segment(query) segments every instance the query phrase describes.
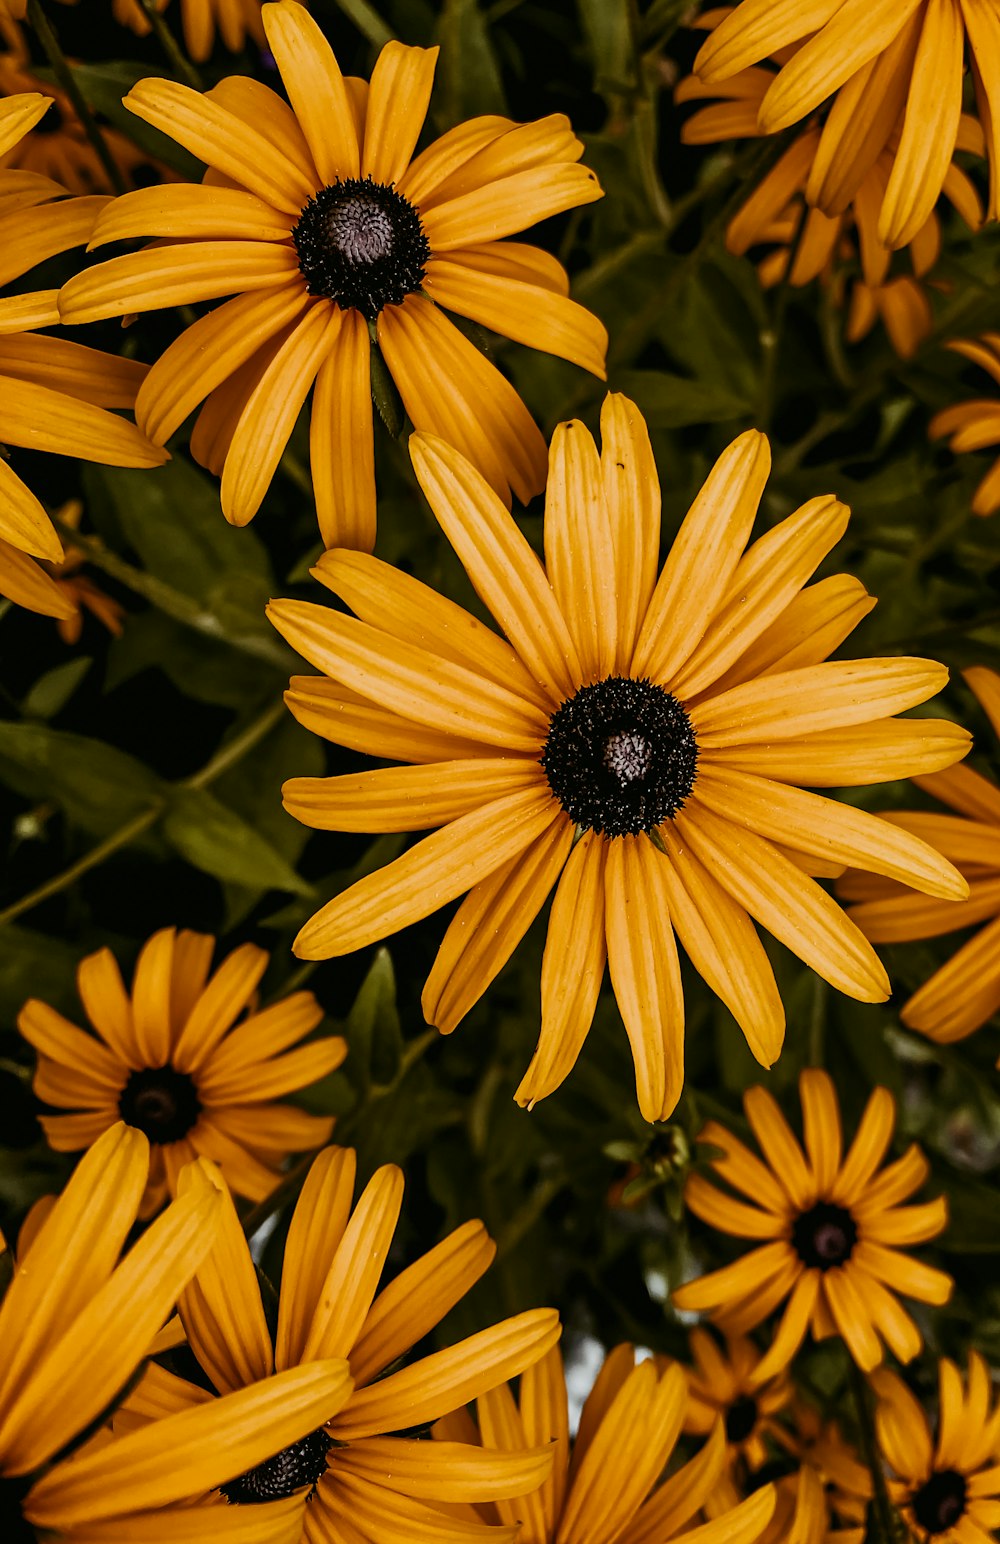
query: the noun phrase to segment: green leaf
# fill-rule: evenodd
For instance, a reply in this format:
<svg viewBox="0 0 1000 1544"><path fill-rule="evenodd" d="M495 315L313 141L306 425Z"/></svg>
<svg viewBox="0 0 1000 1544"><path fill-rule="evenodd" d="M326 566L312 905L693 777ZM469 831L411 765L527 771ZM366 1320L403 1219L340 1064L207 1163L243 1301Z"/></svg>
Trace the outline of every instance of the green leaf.
<svg viewBox="0 0 1000 1544"><path fill-rule="evenodd" d="M614 386L635 401L650 427L671 429L711 422L722 422L741 417L749 410L747 401L725 386L688 379L681 376L660 371L640 370L618 371Z"/></svg>
<svg viewBox="0 0 1000 1544"><path fill-rule="evenodd" d="M94 835L105 836L154 803L163 793L163 783L154 773L130 755L99 741L53 729L43 723L1 723L0 728L0 773L12 789L34 801L49 799L58 805L71 823Z"/></svg>
<svg viewBox="0 0 1000 1544"><path fill-rule="evenodd" d="M22 711L26 717L46 720L55 716L69 700L93 662L90 656L79 656L71 659L49 670L35 681L22 703Z"/></svg>
<svg viewBox="0 0 1000 1544"><path fill-rule="evenodd" d="M506 115L508 110L497 59L487 24L476 0L445 0L438 26L437 37L442 50L437 75L439 102L437 117L443 126L449 127L474 114L493 114Z"/></svg>
<svg viewBox="0 0 1000 1544"><path fill-rule="evenodd" d="M163 820L163 834L180 855L196 867L220 879L249 887L261 892L274 888L305 895L312 894L311 888L269 841L206 789L180 787L172 791Z"/></svg>
<svg viewBox="0 0 1000 1544"><path fill-rule="evenodd" d="M577 7L587 40L597 88L611 95L620 95L634 89L636 85L636 64L632 22L632 6L628 0L577 0Z"/></svg>
<svg viewBox="0 0 1000 1544"><path fill-rule="evenodd" d="M387 948L379 948L351 1009L344 1031L350 1048L350 1071L360 1073L366 1087L372 1083L384 1085L391 1083L398 1071L403 1045L396 1003L396 986L392 961Z"/></svg>
<svg viewBox="0 0 1000 1544"><path fill-rule="evenodd" d="M190 181L200 181L204 165L173 139L136 116L124 106L123 99L137 82L152 75L169 73L164 69L153 69L147 64L125 61L115 61L96 64L78 64L73 67L73 73L89 106L105 117L112 126L153 159L162 161Z"/></svg>
<svg viewBox="0 0 1000 1544"><path fill-rule="evenodd" d="M80 951L62 941L14 924L9 924L0 930L0 1022L12 1025L25 1001L32 996L38 996L61 1010L72 1010L76 998L75 987L76 969Z"/></svg>
<svg viewBox="0 0 1000 1544"><path fill-rule="evenodd" d="M162 161L190 181L200 181L204 165L174 140L137 117L124 106L122 100L138 80L167 72L162 66L152 67L144 62L116 61L97 64L78 64L73 67L73 73L88 104L106 118L109 123L153 159Z"/></svg>

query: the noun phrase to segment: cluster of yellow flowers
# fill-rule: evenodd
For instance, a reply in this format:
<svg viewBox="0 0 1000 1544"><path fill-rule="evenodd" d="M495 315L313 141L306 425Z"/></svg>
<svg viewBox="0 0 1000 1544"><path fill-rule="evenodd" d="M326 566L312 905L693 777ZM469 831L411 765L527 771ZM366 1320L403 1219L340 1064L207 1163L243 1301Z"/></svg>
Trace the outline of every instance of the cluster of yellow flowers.
<svg viewBox="0 0 1000 1544"><path fill-rule="evenodd" d="M239 527L257 514L311 390L309 448L322 555L311 572L339 604L274 600L269 619L316 673L292 678L287 706L317 736L394 765L284 784L286 810L322 832L431 833L321 906L294 941L299 958L318 961L360 950L458 900L422 993L426 1022L449 1034L490 987L551 897L541 975L539 1044L514 1096L528 1108L558 1089L582 1052L607 970L634 1061L637 1104L647 1122L669 1118L684 1091L682 955L733 1015L762 1068L781 1055L786 1015L760 927L839 991L862 1003L886 1000L890 981L873 947L986 925L901 1008L902 1022L942 1044L972 1034L1000 1008L1000 787L960 763L972 737L950 718L897 717L939 693L948 671L930 659L831 658L875 603L850 574L813 577L848 528L847 506L823 493L753 537L772 462L767 437L750 428L718 457L660 565L660 485L646 424L630 399L612 391L601 409L601 444L575 419L546 441L511 383L446 312L604 376L608 337L549 253L508 237L603 195L565 116L520 125L497 115L457 124L416 154L431 96L437 50L387 43L368 81L344 76L320 24L298 0L180 0L185 41L196 61L251 38L269 50L288 98L244 75L199 92L172 79L139 80L124 105L208 167L201 183L171 177L112 196L84 136L72 125L43 154L31 137L46 113L73 114L70 101L26 86L19 0L0 0L8 56L0 71L0 284L17 286L0 299L0 442L114 466L156 468L191 414L190 454L221 480L222 514ZM379 1290L404 1196L400 1170L379 1168L355 1203L355 1153L329 1144L334 1121L277 1101L332 1073L349 1052L341 1037L308 1038L323 1015L309 991L259 1004L267 954L246 944L212 970L213 938L166 928L145 943L129 991L108 948L79 964L85 1032L36 999L21 1010L49 1144L82 1157L62 1196L28 1215L0 1311L0 1518L14 1541L52 1532L80 1544L180 1540L594 1544L862 1543L868 1509L895 1508L916 1538L982 1544L1000 1521L1000 1423L985 1362L941 1363L937 1433L883 1352L910 1363L924 1339L899 1298L944 1305L951 1278L903 1252L946 1228L943 1199L904 1206L930 1172L916 1146L883 1167L895 1130L893 1097L875 1088L845 1154L835 1086L815 1067L800 1077L804 1147L765 1088L748 1090L744 1110L763 1160L716 1119L700 1133L710 1155L686 1178L686 1207L712 1229L756 1242L752 1253L677 1288L672 1305L718 1326L691 1330L692 1369L621 1346L607 1357L572 1441L556 1311L538 1308L400 1366L481 1277L496 1251L481 1222L465 1223ZM1000 10L988 0L745 0L698 20L710 34L676 97L701 103L682 135L697 144L795 131L726 230L733 254L766 243L762 279L803 284L861 254L846 331L856 339L881 315L900 354L912 354L932 324L922 280L936 263L942 191L973 229L996 214L1000 165ZM416 482L495 628L377 556L372 360L387 370L415 432L408 445ZM0 594L76 629L82 603L119 628L121 609L75 572L76 505L51 513L0 458ZM867 1452L793 1388L788 1368L808 1335L844 1341L874 1426ZM317 1151L292 1215L277 1301L262 1290L232 1195L261 1202L281 1184L289 1155ZM58 328L223 300L188 324L151 366L76 343ZM954 811L871 813L817 792L909 778ZM1000 407L987 401L945 407L930 426L960 450L1000 441ZM142 247L80 269L61 289L25 290L24 275L55 254L139 240ZM976 665L964 678L1000 735L1000 675ZM543 564L509 510L545 492ZM1000 336L953 344L1000 382ZM168 6L116 0L115 17L141 32ZM958 158L989 158L986 207ZM1000 508L997 466L975 493L977 514ZM137 170L135 147L106 141L124 178ZM684 1464L670 1464L681 1435L705 1439ZM188 1379L155 1359L185 1345ZM749 1337L785 1305L766 1351ZM961 112L966 52L978 113ZM889 277L892 253L905 247L914 275ZM123 1255L135 1219L150 1225Z"/></svg>

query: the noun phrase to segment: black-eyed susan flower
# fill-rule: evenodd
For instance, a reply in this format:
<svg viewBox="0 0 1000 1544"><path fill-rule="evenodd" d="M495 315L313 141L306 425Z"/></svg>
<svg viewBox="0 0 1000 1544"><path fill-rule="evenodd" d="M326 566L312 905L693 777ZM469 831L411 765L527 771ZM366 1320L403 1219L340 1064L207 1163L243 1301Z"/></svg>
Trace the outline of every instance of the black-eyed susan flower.
<svg viewBox="0 0 1000 1544"><path fill-rule="evenodd" d="M265 38L261 15L261 0L181 0L180 11L184 44L191 57L200 63L208 59L214 48L217 34L230 52L240 52L249 41L263 47ZM150 21L137 0L113 0L112 7L114 18L141 37L150 31ZM163 14L167 9L170 0L155 0L157 10Z"/></svg>
<svg viewBox="0 0 1000 1544"><path fill-rule="evenodd" d="M812 153L807 200L829 215L841 213L884 152L892 161L878 204L877 229L882 244L895 249L912 241L927 220L944 186L959 139L965 65L967 56L991 166L990 217L997 215L1000 132L1000 30L994 6L987 0L875 0L826 0L810 5L759 0L743 0L731 12L712 11L713 29L694 62L695 73L705 85L724 85L776 54L781 68L768 79L755 116L759 131L770 135L800 122L825 103L828 107Z"/></svg>
<svg viewBox="0 0 1000 1544"><path fill-rule="evenodd" d="M0 296L0 445L46 451L110 465L152 467L168 459L164 451L147 440L134 425L108 409L132 407L146 367L36 330L59 323L55 289ZM36 172L0 170L0 287L20 278L39 262L88 242L98 211L109 201L102 197L64 197L65 189ZM47 513L7 458L0 456L0 543L0 561L8 577L5 595L16 584L22 603L40 602L35 609L58 616L44 579L33 575L30 559L63 560L63 548ZM0 156L17 145L46 112L50 99L28 92L0 100Z"/></svg>
<svg viewBox="0 0 1000 1544"><path fill-rule="evenodd" d="M843 1155L839 1106L831 1078L821 1069L806 1069L800 1077L805 1153L770 1092L757 1085L744 1094L744 1111L764 1155L764 1163L715 1120L705 1125L698 1139L722 1150L710 1163L716 1174L753 1203L721 1191L698 1172L689 1177L684 1196L691 1212L722 1232L760 1241L760 1246L740 1260L676 1289L672 1299L679 1308L705 1312L728 1333L747 1333L789 1299L772 1344L750 1377L760 1384L790 1363L810 1328L816 1339L839 1333L857 1364L867 1371L881 1362L884 1342L901 1362L911 1361L923 1344L918 1328L895 1294L938 1305L948 1300L952 1278L902 1253L899 1247L928 1241L947 1225L947 1205L944 1196L920 1205L900 1205L925 1182L929 1165L915 1143L900 1159L877 1173L893 1136L895 1101L884 1087L873 1090L848 1153Z"/></svg>
<svg viewBox="0 0 1000 1544"><path fill-rule="evenodd" d="M222 477L222 507L229 521L243 525L255 515L311 387L311 462L318 518L325 545L371 549L376 531L370 360L371 338L376 340L414 426L441 436L468 456L502 497L527 500L545 485L545 441L513 387L443 313L448 309L518 341L569 358L603 377L607 334L596 318L569 298L567 274L545 251L502 239L547 216L602 196L595 175L577 163L583 148L562 114L520 126L497 116L461 123L413 159L429 100L438 50L386 45L368 82L344 77L320 28L296 0L281 0L262 9L268 41L292 104L250 79L229 78L204 96L172 81L142 80L125 99L126 106L209 164L206 185L141 190L117 201L94 231L96 243L138 236L160 237L151 248L101 264L69 282L59 299L63 319L74 322L236 295L186 330L154 366L137 403L138 422L159 445L203 402L190 443L195 457Z"/></svg>
<svg viewBox="0 0 1000 1544"><path fill-rule="evenodd" d="M199 1154L215 1159L237 1194L259 1201L273 1190L288 1153L320 1146L329 1139L334 1120L273 1100L302 1089L340 1065L348 1049L342 1037L330 1036L297 1045L322 1019L322 1010L311 993L301 991L258 1011L251 1002L269 961L268 953L248 943L231 952L210 976L215 940L204 934L167 928L152 935L139 954L129 995L112 952L105 948L81 960L77 973L78 992L93 1033L85 1033L40 1000L27 1001L17 1020L21 1033L39 1051L34 1092L52 1108L73 1113L44 1114L41 1119L49 1144L58 1151L74 1152L89 1145L111 1124L121 1119L144 1133L154 1147L142 1215L152 1214L175 1189L181 1168Z"/></svg>
<svg viewBox="0 0 1000 1544"><path fill-rule="evenodd" d="M928 1544L990 1544L1000 1523L1000 1408L994 1407L992 1378L988 1364L978 1352L970 1351L966 1382L956 1364L947 1358L938 1362L939 1400L935 1433L919 1401L898 1375L883 1369L875 1374L872 1381L879 1398L875 1421L879 1445L894 1475L889 1482L890 1496L902 1513L913 1537Z"/></svg>
<svg viewBox="0 0 1000 1544"><path fill-rule="evenodd" d="M437 1424L434 1438L475 1440L494 1453L510 1445L546 1443L555 1454L551 1474L539 1488L515 1500L477 1509L483 1518L521 1526L517 1538L540 1544L594 1544L662 1544L690 1539L692 1544L751 1544L762 1536L775 1506L774 1490L769 1484L706 1525L699 1517L724 1472L725 1442L720 1420L698 1455L661 1480L683 1429L686 1397L684 1373L677 1363L638 1362L632 1346L621 1345L607 1356L583 1411L575 1441L569 1439L565 1374L558 1346L521 1375L518 1400L505 1384L479 1397L476 1424L462 1411Z"/></svg>
<svg viewBox="0 0 1000 1544"><path fill-rule="evenodd" d="M943 936L972 926L979 929L901 1008L902 1022L942 1044L960 1040L980 1027L1000 1009L1000 787L970 767L957 767L915 779L917 785L953 810L953 815L929 811L894 811L886 817L898 827L918 834L948 856L968 879L970 896L951 909L868 875L848 872L837 886L842 897L856 903L849 914L870 940L883 943L900 943ZM986 713L995 732L1000 736L1000 675L986 667L973 667L962 674Z"/></svg>
<svg viewBox="0 0 1000 1544"><path fill-rule="evenodd" d="M932 418L928 430L931 438L946 437L951 450L957 454L980 450L1000 444L1000 399L987 398L970 399L943 409ZM995 382L1000 384L1000 333L986 333L974 340L956 340L949 343L948 347L985 369ZM990 467L976 488L971 501L972 512L980 516L993 515L1000 506L1000 457Z"/></svg>
<svg viewBox="0 0 1000 1544"><path fill-rule="evenodd" d="M860 276L851 286L846 335L849 342L861 340L880 316L897 353L909 358L932 328L932 314L923 282L937 261L941 248L941 223L934 207L905 243L911 273L893 271L893 251L880 234L879 216L891 176L897 135L866 166L859 182L829 208L810 205L812 178L823 140L819 117L813 114L730 220L726 230L726 247L737 256L757 247L771 248L758 264L764 286L783 281L800 288L817 278L843 286L844 271L860 267ZM768 68L753 67L710 87L693 74L680 81L676 91L677 102L704 104L707 97L723 98L698 107L680 129L683 143L708 144L760 136L759 113L775 76ZM968 174L953 158L949 161L941 189L971 230L977 230L985 217L980 195ZM962 115L954 150L983 155L984 133L974 117Z"/></svg>
<svg viewBox="0 0 1000 1544"><path fill-rule="evenodd" d="M193 1170L184 1194L157 1219L122 1260L118 1259L146 1187L149 1146L143 1134L120 1123L103 1134L80 1163L64 1191L23 1241L0 1313L0 1525L11 1544L52 1535L82 1544L215 1538L286 1544L288 1503L260 1517L267 1533L235 1530L214 1506L210 1516L188 1504L201 1488L214 1487L283 1444L303 1438L321 1416L343 1403L352 1388L345 1362L328 1359L273 1379L252 1391L152 1424L145 1433L112 1440L104 1429L89 1435L115 1406L200 1260L213 1245L223 1208L221 1195L201 1171Z"/></svg>
<svg viewBox="0 0 1000 1544"><path fill-rule="evenodd" d="M723 1346L705 1327L692 1329L688 1340L694 1367L688 1369L688 1402L684 1419L684 1431L706 1436L721 1416L726 1442L726 1457L730 1467L741 1459L750 1472L762 1468L769 1456L768 1438L781 1431L778 1418L789 1409L795 1390L784 1369L762 1384L752 1376L763 1354L750 1338L742 1335L725 1339Z"/></svg>
<svg viewBox="0 0 1000 1544"><path fill-rule="evenodd" d="M799 788L878 781L958 759L969 739L956 725L888 717L936 692L946 677L942 666L914 659L824 662L873 604L861 585L843 574L803 588L845 529L849 511L833 497L817 497L746 547L771 463L766 439L749 430L723 453L699 494L657 579L661 496L645 424L626 398L611 395L602 411L603 453L578 421L558 427L552 442L545 523L545 568L483 477L452 447L420 433L410 441L414 466L437 520L509 643L426 586L367 555L328 551L313 572L355 611L355 618L305 602L275 601L269 615L287 640L330 679L295 678L288 703L302 723L340 744L412 765L327 779L294 779L284 787L286 808L310 826L340 831L438 830L393 863L355 884L306 923L293 947L305 959L345 954L386 936L469 891L446 935L422 996L426 1019L448 1033L483 994L556 887L541 975L542 1018L540 1044L516 1097L527 1105L556 1089L571 1069L589 1029L606 963L635 1059L639 1107L648 1120L663 1119L676 1105L683 1081L683 1005L675 932L698 971L731 1009L757 1058L769 1066L781 1047L785 1014L753 917L837 987L864 1001L886 997L888 980L871 948L810 874L860 862L938 895L964 895L964 881L931 849L867 814Z"/></svg>
<svg viewBox="0 0 1000 1544"><path fill-rule="evenodd" d="M328 1148L313 1162L288 1232L275 1319L266 1317L259 1280L232 1203L226 1195L218 1239L179 1303L189 1347L219 1395L253 1389L273 1375L305 1370L319 1358L346 1358L355 1388L308 1437L240 1473L222 1488L233 1509L252 1513L257 1503L298 1495L297 1540L441 1540L467 1544L497 1536L478 1525L442 1518L432 1504L502 1500L535 1489L549 1472L553 1454L539 1439L510 1445L518 1450L485 1456L477 1446L432 1443L392 1433L412 1432L529 1367L557 1341L561 1329L554 1310L528 1311L415 1361L398 1365L480 1278L496 1251L481 1222L466 1223L378 1290L404 1197L402 1172L392 1164L377 1170L352 1209L357 1159L351 1150ZM126 1407L125 1419L140 1424L167 1411L183 1410L210 1398L203 1389L153 1364Z"/></svg>

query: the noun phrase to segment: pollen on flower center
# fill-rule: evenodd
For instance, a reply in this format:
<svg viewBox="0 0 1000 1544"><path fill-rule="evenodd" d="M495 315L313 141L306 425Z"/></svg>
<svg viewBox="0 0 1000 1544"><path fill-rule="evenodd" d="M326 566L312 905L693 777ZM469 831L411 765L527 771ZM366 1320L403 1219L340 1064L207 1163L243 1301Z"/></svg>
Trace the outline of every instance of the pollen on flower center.
<svg viewBox="0 0 1000 1544"><path fill-rule="evenodd" d="M648 832L681 809L695 782L698 746L685 708L674 696L653 682L622 677L610 677L580 689L553 713L540 761L551 789L575 824L614 837Z"/></svg>
<svg viewBox="0 0 1000 1544"><path fill-rule="evenodd" d="M196 1088L191 1077L167 1064L159 1068L132 1071L119 1099L119 1113L126 1123L141 1130L153 1144L165 1144L181 1140L196 1123L201 1107Z"/></svg>
<svg viewBox="0 0 1000 1544"><path fill-rule="evenodd" d="M335 302L343 308L357 309L369 320L374 320L386 305L398 304L421 285L430 248L416 208L393 188L368 178L339 181L321 189L305 204L291 234L309 293Z"/></svg>
<svg viewBox="0 0 1000 1544"><path fill-rule="evenodd" d="M967 1484L965 1476L954 1470L936 1471L912 1496L912 1505L914 1516L921 1528L931 1535L944 1532L954 1526L965 1513L967 1494Z"/></svg>
<svg viewBox="0 0 1000 1544"><path fill-rule="evenodd" d="M262 1504L287 1497L307 1486L312 1490L325 1471L327 1458L332 1443L324 1428L320 1428L219 1488L230 1503L245 1505Z"/></svg>
<svg viewBox="0 0 1000 1544"><path fill-rule="evenodd" d="M732 1404L726 1412L724 1424L727 1441L734 1444L741 1443L749 1437L757 1421L758 1409L756 1400L751 1395L741 1395Z"/></svg>
<svg viewBox="0 0 1000 1544"><path fill-rule="evenodd" d="M857 1227L849 1211L841 1207L825 1202L819 1202L796 1219L792 1229L792 1243L806 1267L823 1271L842 1264L850 1257L857 1239Z"/></svg>

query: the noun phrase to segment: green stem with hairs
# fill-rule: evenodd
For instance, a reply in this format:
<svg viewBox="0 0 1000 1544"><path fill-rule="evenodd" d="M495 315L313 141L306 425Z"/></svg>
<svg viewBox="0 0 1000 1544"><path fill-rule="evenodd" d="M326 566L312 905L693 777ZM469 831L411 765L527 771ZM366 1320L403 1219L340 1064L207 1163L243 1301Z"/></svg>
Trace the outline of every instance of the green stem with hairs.
<svg viewBox="0 0 1000 1544"><path fill-rule="evenodd" d="M184 53L159 9L155 5L154 0L139 0L140 7L174 71L178 75L194 90L202 91L204 86L198 71Z"/></svg>
<svg viewBox="0 0 1000 1544"><path fill-rule="evenodd" d="M84 98L78 83L60 46L57 35L41 7L40 0L27 0L27 18L46 55L56 81L69 98L89 141L98 157L114 192L124 194L128 189L123 176L109 149L102 132Z"/></svg>

